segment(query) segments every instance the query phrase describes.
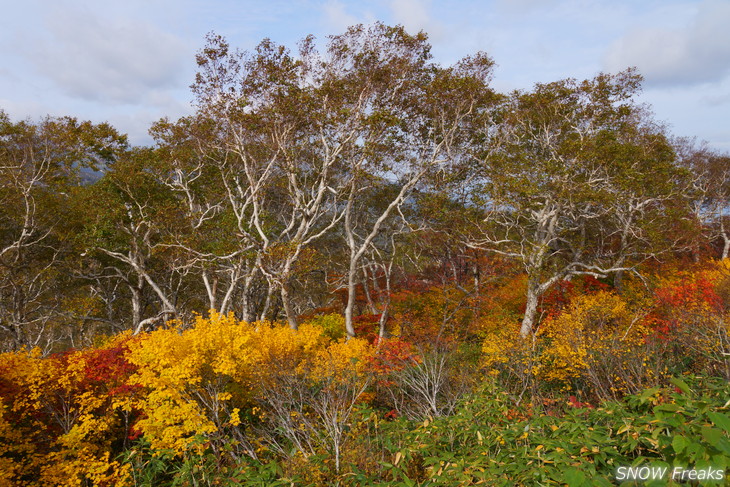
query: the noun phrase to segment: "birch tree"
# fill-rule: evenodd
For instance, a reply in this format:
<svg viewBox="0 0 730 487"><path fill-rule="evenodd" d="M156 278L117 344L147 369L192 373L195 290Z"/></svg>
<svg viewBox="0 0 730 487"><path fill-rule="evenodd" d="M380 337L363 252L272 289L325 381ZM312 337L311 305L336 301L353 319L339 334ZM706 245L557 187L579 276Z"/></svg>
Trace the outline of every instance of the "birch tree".
<svg viewBox="0 0 730 487"><path fill-rule="evenodd" d="M327 74L310 38L303 40L297 57L285 48L265 39L253 53L232 52L224 39L211 35L208 47L198 55L199 71L194 88L199 109L196 117L200 123L211 123L215 135L200 146L200 152L206 154L208 164L215 167L227 199L226 204L234 216L241 247L252 251L254 257L243 282L250 282L258 272L269 282L269 299L274 289L279 293L288 323L293 328L297 327L296 312L292 304L291 280L297 264L305 249L334 226L339 218L336 208L339 193L332 183L342 149L357 134L347 123L332 125L326 118L336 112L336 100L331 100L320 88Z"/></svg>
<svg viewBox="0 0 730 487"><path fill-rule="evenodd" d="M495 94L488 88L493 61L482 53L463 60L449 68L441 68L428 62L430 47L424 34L410 36L400 28L391 28L378 25L368 31L360 25L333 39L335 57L344 77L357 86L357 109L361 113L362 125L358 141L347 154L346 199L342 229L349 253L347 272L347 303L345 307L345 325L348 336L354 336L353 311L361 262L372 249L374 241L388 225L387 221L396 216L402 218L401 207L427 176L446 170L459 159L463 141L467 139L467 119L480 107L493 101ZM386 181L393 190L374 213L363 205L364 195Z"/></svg>
<svg viewBox="0 0 730 487"><path fill-rule="evenodd" d="M719 253L721 260L730 257L730 155L712 150L704 143L697 143L694 139L684 138L677 138L674 143L680 159L680 164L691 173L691 189L688 193L692 203L692 210L696 219L700 226L704 237L708 243L718 242L721 249Z"/></svg>
<svg viewBox="0 0 730 487"><path fill-rule="evenodd" d="M673 152L661 131L651 129L651 124L641 125L640 109L631 100L640 87L641 78L631 70L617 75L601 75L583 82L567 80L537 85L532 92L515 92L501 108L497 127L489 123L483 131L485 144L479 160L480 180L472 180L475 204L482 208L481 219L476 225L468 245L515 259L522 265L527 276L526 308L519 332L525 338L534 331L540 297L559 281L579 274L602 278L613 272L634 271L635 261L626 260L630 255L636 257L641 245L637 244L653 217L663 212L665 202L670 201L678 175ZM656 249L644 248L648 254Z"/></svg>
<svg viewBox="0 0 730 487"><path fill-rule="evenodd" d="M387 219L393 216L422 178L446 163L463 126L462 122L483 92L493 62L481 54L450 69L440 69L429 63L429 47L424 34L410 36L401 28L376 24L370 27L354 26L341 36L333 36L320 54L311 37L301 41L297 55L265 39L253 52L232 52L223 38L211 35L208 46L197 56L200 69L193 87L198 107L195 124L209 124L211 136L197 149L218 172L227 196L226 204L235 215L238 236L255 257L251 272L259 272L278 292L290 327L297 328L291 285L304 251L341 223L350 254L348 289L354 289L360 262ZM394 197L364 233L355 223L359 196L371 186L386 181L398 188ZM345 310L348 332L352 337L352 297Z"/></svg>
<svg viewBox="0 0 730 487"><path fill-rule="evenodd" d="M47 351L63 332L51 329L63 311L61 306L64 296L70 294L68 289L61 289L69 273L67 263L73 243L61 229L69 223L65 217L72 193L81 181L84 170L90 171L97 170L116 159L126 148L126 140L106 124L96 125L71 118L47 118L37 123L29 121L13 122L0 110L0 330L9 340L11 348L42 346Z"/></svg>
<svg viewBox="0 0 730 487"><path fill-rule="evenodd" d="M137 334L146 327L156 326L179 315L178 297L185 278L185 267L180 262L180 256L168 251L169 236L176 233L174 227L180 224L180 204L154 174L150 165L150 154L148 150L136 150L116 163L96 184L87 188L85 192L88 208L87 219L84 232L84 241L87 247L83 256L101 262L100 275L86 277L110 279L123 282L129 291L132 329ZM152 297L150 309L146 310L146 296Z"/></svg>
<svg viewBox="0 0 730 487"><path fill-rule="evenodd" d="M165 244L175 252L182 254L181 267L193 274L204 290L208 310L213 309L223 314L233 310L239 310L244 321L251 321L255 307L250 304L251 290L256 273L255 256L251 251L253 247L252 242L236 237L240 220L229 199L230 195L225 184L221 184L226 169L217 164L219 153L208 148L216 135L210 131L215 126L207 121L194 118L184 118L175 123L163 120L155 124L151 131L158 143L159 164L157 173L161 184L168 188L180 204L181 222Z"/></svg>

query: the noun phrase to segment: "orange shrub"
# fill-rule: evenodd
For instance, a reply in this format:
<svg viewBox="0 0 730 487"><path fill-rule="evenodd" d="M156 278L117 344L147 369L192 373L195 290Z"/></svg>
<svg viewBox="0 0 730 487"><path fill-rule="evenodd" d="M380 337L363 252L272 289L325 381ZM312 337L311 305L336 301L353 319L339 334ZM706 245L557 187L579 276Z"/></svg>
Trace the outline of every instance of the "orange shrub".
<svg viewBox="0 0 730 487"><path fill-rule="evenodd" d="M128 405L136 390L125 385L127 378L134 370L124 357L131 338L127 335L120 335L99 349L73 351L44 358L36 351L0 354L0 398L2 405L0 416L0 461L2 478L16 485L53 485L76 486L86 485L107 486L127 485L130 479L128 466L122 464L112 458L123 450L129 433L128 424L133 420L135 413Z"/></svg>

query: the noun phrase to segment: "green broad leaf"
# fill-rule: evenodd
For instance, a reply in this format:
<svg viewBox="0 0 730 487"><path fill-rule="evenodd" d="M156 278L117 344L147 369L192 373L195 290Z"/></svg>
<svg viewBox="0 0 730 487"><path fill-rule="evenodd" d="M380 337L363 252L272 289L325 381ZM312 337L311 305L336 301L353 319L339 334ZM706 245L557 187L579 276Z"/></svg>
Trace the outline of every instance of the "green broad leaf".
<svg viewBox="0 0 730 487"><path fill-rule="evenodd" d="M722 430L715 428L704 426L701 429L701 433L703 437L709 444L713 446L717 445L720 439L722 438L723 434Z"/></svg>
<svg viewBox="0 0 730 487"><path fill-rule="evenodd" d="M730 457L729 457L725 455L714 455L712 458L712 466L716 468L727 468L728 465L730 465Z"/></svg>
<svg viewBox="0 0 730 487"><path fill-rule="evenodd" d="M640 402L640 403L644 404L661 389L657 388L659 387L653 387L655 388L650 388L645 390L639 394L638 398Z"/></svg>
<svg viewBox="0 0 730 487"><path fill-rule="evenodd" d="M730 433L730 416L726 414L717 412L708 412L707 415L714 424L724 430L725 432Z"/></svg>
<svg viewBox="0 0 730 487"><path fill-rule="evenodd" d="M610 487L614 484L612 482L603 477L595 477L591 479L591 485L603 487Z"/></svg>
<svg viewBox="0 0 730 487"><path fill-rule="evenodd" d="M662 404L664 405L657 406L654 411L661 412L667 412L674 413L678 412L681 408L678 404Z"/></svg>
<svg viewBox="0 0 730 487"><path fill-rule="evenodd" d="M721 438L719 442L715 445L715 448L730 458L730 441L726 438Z"/></svg>
<svg viewBox="0 0 730 487"><path fill-rule="evenodd" d="M672 441L672 446L675 453L681 453L688 445L688 441L682 436L674 436L673 440Z"/></svg>
<svg viewBox="0 0 730 487"><path fill-rule="evenodd" d="M672 377L669 381L685 394L690 394L691 390L689 386L682 380L676 377Z"/></svg>
<svg viewBox="0 0 730 487"><path fill-rule="evenodd" d="M688 445L685 452L686 456L690 458L703 458L706 454L706 450L701 443L693 442Z"/></svg>
<svg viewBox="0 0 730 487"><path fill-rule="evenodd" d="M569 487L580 486L584 485L586 481L586 478L583 472L575 468L571 467L564 472L564 479Z"/></svg>

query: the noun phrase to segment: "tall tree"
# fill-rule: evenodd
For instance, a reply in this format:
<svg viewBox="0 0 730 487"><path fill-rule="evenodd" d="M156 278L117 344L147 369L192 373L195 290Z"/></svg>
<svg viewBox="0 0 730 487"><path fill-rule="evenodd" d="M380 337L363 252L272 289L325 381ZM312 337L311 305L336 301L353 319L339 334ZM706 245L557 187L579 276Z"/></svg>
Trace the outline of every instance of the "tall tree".
<svg viewBox="0 0 730 487"><path fill-rule="evenodd" d="M149 149L135 149L115 163L97 183L86 188L83 195L87 202L87 219L84 231L85 255L101 263L100 274L85 277L94 279L105 278L123 282L129 291L132 329L137 333L147 326L177 317L180 311L178 305L181 288L184 283L187 269L181 255L170 245L175 235L181 233L183 205L161 181L155 172L154 155ZM149 316L145 315L147 289L153 298Z"/></svg>
<svg viewBox="0 0 730 487"><path fill-rule="evenodd" d="M322 54L315 49L312 37L302 40L297 56L265 39L253 53L232 53L224 39L212 35L206 48L197 56L200 69L193 87L199 110L193 119L181 120L175 127L206 127L205 137L186 132L197 141L197 153L206 166L215 168L227 196L226 205L235 217L242 248L255 255L243 280L247 282L258 272L278 291L290 327L297 327L292 295L293 276L306 250L340 223L350 252L348 270L349 297L345 312L348 334L353 335L352 318L353 293L362 260L377 235L427 173L444 167L462 134L463 120L485 93L493 62L482 54L464 61L452 68L441 69L429 63L429 47L424 34L408 35L403 28L376 24L370 27L354 26L343 35L332 37ZM372 187L387 184L398 189L373 221L364 222L361 196ZM170 140L171 125L167 125L160 138Z"/></svg>
<svg viewBox="0 0 730 487"><path fill-rule="evenodd" d="M651 233L648 227L657 223L674 193L681 172L677 169L672 148L660 130L648 123L644 113L631 100L640 87L641 78L630 70L616 75L602 74L593 79L580 82L570 79L536 86L532 92L516 92L502 106L496 127L490 116L483 132L484 147L478 160L479 178L470 183L475 190L473 202L482 209L480 220L475 222L476 233L472 235L469 245L516 259L527 273L526 308L520 331L522 337L533 333L540 297L558 281L578 275L606 276L612 272L633 270L637 257L657 251L645 238Z"/></svg>
<svg viewBox="0 0 730 487"><path fill-rule="evenodd" d="M723 260L730 256L730 155L712 150L706 143L698 144L694 139L684 138L677 138L674 143L680 159L680 164L690 171L692 184L693 211L707 242L712 243L719 240L721 245L720 256Z"/></svg>
<svg viewBox="0 0 730 487"><path fill-rule="evenodd" d="M126 139L107 124L96 125L71 118L47 118L37 123L26 121L14 123L0 110L0 295L0 330L8 337L10 348L41 346L48 349L59 336L59 330L51 330L50 326L63 310L61 304L69 290L59 288L68 270L64 262L69 255L71 242L63 232L66 210L73 188L81 183L85 171L94 171L115 160L126 148Z"/></svg>
<svg viewBox="0 0 730 487"><path fill-rule="evenodd" d="M496 97L488 86L494 61L482 53L463 60L448 69L430 63L430 46L424 33L411 37L403 29L377 25L369 30L361 26L352 28L345 34L335 37L330 48L344 79L353 87L350 91L354 108L348 112L359 114L359 135L346 154L346 199L342 229L349 252L347 275L348 296L345 311L345 325L348 336L354 336L353 315L358 279L363 259L371 252L375 241L385 229L395 227L386 223L393 217L402 218L401 207L427 176L447 170L457 162L467 139L467 118ZM393 191L381 193L385 198L378 207L367 205L367 194L385 182Z"/></svg>
<svg viewBox="0 0 730 487"><path fill-rule="evenodd" d="M198 112L190 126L210 125L212 136L198 139L198 152L205 157L207 165L215 168L227 199L226 204L235 219L240 248L251 252L253 256L242 279L249 284L258 272L266 278L270 291L277 289L290 327L297 328L296 313L292 306L291 281L296 264L306 248L335 224L338 219L336 209L338 191L333 188L333 179L341 148L355 134L347 127L335 127L335 133L322 119L328 103L316 90L322 81L321 64L309 38L302 41L298 57L294 57L288 50L267 40L262 42L253 53L230 52L229 45L219 36L210 36L208 45L198 56L199 71L193 88L197 98Z"/></svg>
<svg viewBox="0 0 730 487"><path fill-rule="evenodd" d="M167 245L183 256L181 265L201 281L207 300L207 309L214 309L224 314L232 310L240 311L242 318L249 322L254 315L255 307L250 304L253 285L257 270L252 242L244 238L236 238L242 215L235 204L228 182L226 168L220 164L221 154L214 148L215 144L214 124L195 117L184 118L173 124L164 119L153 126L152 133L158 141L156 174L160 182L166 186L180 203L181 221Z"/></svg>

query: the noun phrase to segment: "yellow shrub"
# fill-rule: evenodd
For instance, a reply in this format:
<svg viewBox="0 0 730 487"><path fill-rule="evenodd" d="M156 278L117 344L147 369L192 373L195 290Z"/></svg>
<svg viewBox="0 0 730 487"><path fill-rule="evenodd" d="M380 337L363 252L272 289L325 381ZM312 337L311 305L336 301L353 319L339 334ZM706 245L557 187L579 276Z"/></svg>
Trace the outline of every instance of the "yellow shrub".
<svg viewBox="0 0 730 487"><path fill-rule="evenodd" d="M608 368L614 367L618 369L626 366L625 361L634 358L632 351L643 343L648 331L638 324L640 315L632 311L619 296L610 292L602 291L598 293L576 297L564 312L554 317L549 318L540 326L537 335L542 342L539 365L536 371L539 377L545 380L560 382L567 386L575 379L602 380ZM616 387L616 383L607 387Z"/></svg>
<svg viewBox="0 0 730 487"><path fill-rule="evenodd" d="M497 320L482 323L482 327L484 331L485 338L482 344L483 362L486 367L492 370L497 366L501 364L505 364L513 358L516 351L522 348L524 340L521 339L519 332L519 326L511 320Z"/></svg>
<svg viewBox="0 0 730 487"><path fill-rule="evenodd" d="M112 441L126 434L123 411L116 406L115 397L124 394L113 389L126 378L123 358L123 344L130 337L123 335L111 341L106 348L76 351L44 358L37 351L0 354L0 375L4 381L0 406L0 479L15 482L22 476L30 480L27 485L115 485L124 486L129 479L127 467L111 459Z"/></svg>
<svg viewBox="0 0 730 487"><path fill-rule="evenodd" d="M514 387L523 390L534 382L534 373L536 366L536 355L532 338L524 338L520 336L518 323L510 319L500 319L493 321L483 322L485 337L482 343L482 363L487 369L489 374L496 376L501 374L501 380L509 387Z"/></svg>
<svg viewBox="0 0 730 487"><path fill-rule="evenodd" d="M137 405L147 416L136 424L153 448L159 450L171 450L179 454L187 450L197 435L207 436L240 425L239 410L249 404L257 384L278 367L293 368L309 357L313 357L327 342L321 328L304 324L298 331L266 322L247 323L236 320L233 314L223 315L213 312L209 318L197 317L193 327L183 330L179 327L152 332L139 341L132 349L129 360L140 368L131 381L146 388L149 392Z"/></svg>
<svg viewBox="0 0 730 487"><path fill-rule="evenodd" d="M374 349L366 340L357 338L352 338L348 340L342 339L329 345L328 347L322 349L314 356L308 372L311 378L315 380L332 379L345 379L354 376L364 377L367 364L366 358L372 355Z"/></svg>

